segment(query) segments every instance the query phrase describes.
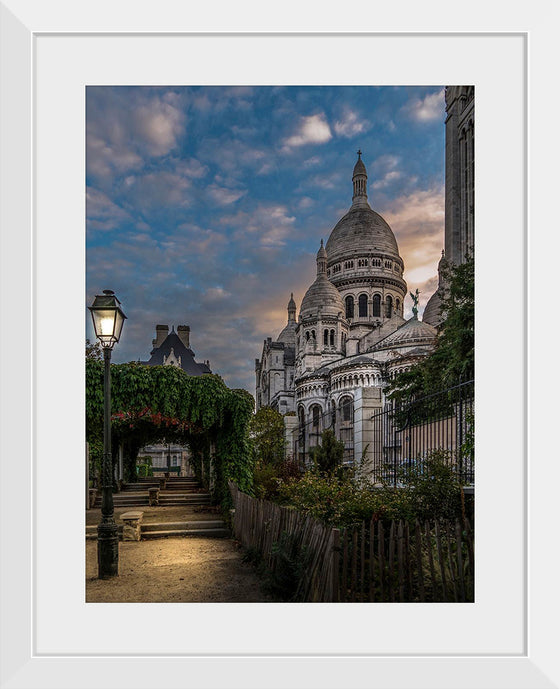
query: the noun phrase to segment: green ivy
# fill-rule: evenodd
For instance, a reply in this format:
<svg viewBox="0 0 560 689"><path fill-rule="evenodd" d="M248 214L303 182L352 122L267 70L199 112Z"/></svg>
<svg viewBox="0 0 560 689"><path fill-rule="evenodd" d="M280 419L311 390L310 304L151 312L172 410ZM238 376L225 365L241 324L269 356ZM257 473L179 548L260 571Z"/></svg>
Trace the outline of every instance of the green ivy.
<svg viewBox="0 0 560 689"><path fill-rule="evenodd" d="M112 413L111 430L113 447L120 443L124 443L126 479L134 480L137 452L145 445L158 442L175 443L189 446L192 452L195 474L207 487L211 487L214 500L228 505L227 479L233 479L242 491L250 491L252 487L253 455L248 429L254 406L254 399L247 391L229 389L218 375L190 376L181 369L173 366L145 366L137 363L111 364L111 383ZM99 442L103 433L103 361L89 357L86 361L86 437L89 442Z"/></svg>

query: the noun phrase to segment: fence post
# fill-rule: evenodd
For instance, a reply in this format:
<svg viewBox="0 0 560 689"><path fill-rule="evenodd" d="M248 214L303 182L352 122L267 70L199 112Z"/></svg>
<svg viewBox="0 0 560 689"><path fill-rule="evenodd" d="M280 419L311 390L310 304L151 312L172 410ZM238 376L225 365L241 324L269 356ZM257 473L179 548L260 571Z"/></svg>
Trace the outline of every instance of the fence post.
<svg viewBox="0 0 560 689"><path fill-rule="evenodd" d="M339 589L339 578L340 556L340 530L335 528L336 529L332 529L332 537L333 543L332 552L333 550L332 559L332 587L331 598L332 602L340 602Z"/></svg>
<svg viewBox="0 0 560 689"><path fill-rule="evenodd" d="M459 465L459 474L461 483L465 482L464 481L463 472L463 458L462 454L463 436L463 404L462 385L459 385L459 416L458 443Z"/></svg>

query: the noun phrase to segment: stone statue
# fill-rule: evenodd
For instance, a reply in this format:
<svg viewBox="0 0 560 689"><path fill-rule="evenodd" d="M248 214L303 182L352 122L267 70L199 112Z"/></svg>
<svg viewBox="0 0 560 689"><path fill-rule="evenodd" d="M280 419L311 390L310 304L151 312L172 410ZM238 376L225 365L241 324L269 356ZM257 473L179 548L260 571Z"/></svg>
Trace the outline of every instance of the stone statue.
<svg viewBox="0 0 560 689"><path fill-rule="evenodd" d="M410 292L410 295L413 301L413 309L412 307L413 318L417 318L418 312L419 291L417 287L414 293Z"/></svg>

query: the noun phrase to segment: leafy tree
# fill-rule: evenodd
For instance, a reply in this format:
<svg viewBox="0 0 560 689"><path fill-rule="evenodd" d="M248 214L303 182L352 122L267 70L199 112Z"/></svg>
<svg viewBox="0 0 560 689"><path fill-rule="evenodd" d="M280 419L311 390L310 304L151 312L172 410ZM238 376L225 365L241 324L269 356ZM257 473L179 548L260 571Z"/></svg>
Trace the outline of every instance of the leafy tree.
<svg viewBox="0 0 560 689"><path fill-rule="evenodd" d="M86 348L85 352L86 358L102 361L103 357L101 347L99 342L92 343L86 338Z"/></svg>
<svg viewBox="0 0 560 689"><path fill-rule="evenodd" d="M471 379L474 375L474 257L468 256L463 264L445 266L443 275L445 287L442 291L442 312L445 316L445 320L439 331L433 352L423 360L408 370L395 376L386 389L391 399L406 401L433 393L463 381Z"/></svg>
<svg viewBox="0 0 560 689"><path fill-rule="evenodd" d="M249 424L250 434L252 438L257 462L263 465L278 466L284 461L285 455L285 427L283 418L281 414L270 407L261 407L253 416Z"/></svg>
<svg viewBox="0 0 560 689"><path fill-rule="evenodd" d="M316 465L320 472L327 474L331 474L342 464L344 449L344 443L336 439L335 433L331 429L327 429L322 433L321 440L321 444L311 449L310 453L313 461Z"/></svg>

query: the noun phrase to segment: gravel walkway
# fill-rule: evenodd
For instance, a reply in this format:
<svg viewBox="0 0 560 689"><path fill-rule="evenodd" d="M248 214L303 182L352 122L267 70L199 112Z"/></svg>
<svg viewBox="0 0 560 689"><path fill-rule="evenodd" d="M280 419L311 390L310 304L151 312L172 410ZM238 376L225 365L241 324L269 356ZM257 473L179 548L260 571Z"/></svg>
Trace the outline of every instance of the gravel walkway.
<svg viewBox="0 0 560 689"><path fill-rule="evenodd" d="M136 542L125 541L119 543L119 577L101 581L97 577L97 544L95 540L85 542L86 550L86 602L272 602L262 593L260 580L252 566L242 562L242 553L232 539L188 538L169 538Z"/></svg>

